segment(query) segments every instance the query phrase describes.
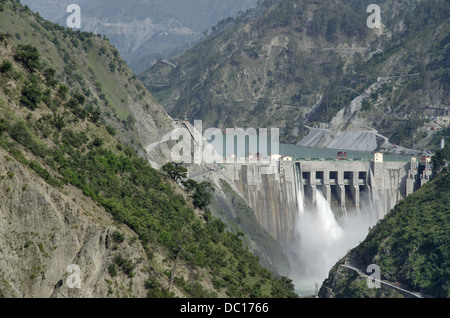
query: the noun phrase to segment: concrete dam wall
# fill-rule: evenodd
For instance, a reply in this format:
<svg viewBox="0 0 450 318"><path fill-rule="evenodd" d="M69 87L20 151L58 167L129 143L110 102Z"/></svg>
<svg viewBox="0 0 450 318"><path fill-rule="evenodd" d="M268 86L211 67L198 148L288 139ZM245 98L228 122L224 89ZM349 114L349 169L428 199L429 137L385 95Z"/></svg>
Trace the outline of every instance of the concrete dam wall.
<svg viewBox="0 0 450 318"><path fill-rule="evenodd" d="M294 230L295 218L298 211L297 190L298 192L296 175L294 171L295 166L292 164L282 164L279 162L274 162L270 165L258 164L238 164L226 165L226 171L229 175L230 180L234 180L235 184L254 212L259 223L279 242L284 245L290 241L291 235Z"/></svg>
<svg viewBox="0 0 450 318"><path fill-rule="evenodd" d="M337 219L349 213L359 213L363 210L370 208L377 213L376 218L381 218L401 200L417 189L428 180L431 171L428 163L421 164L413 157L410 162L383 162L382 157L367 161L336 160L332 161L319 160L315 161L273 161L269 164L255 163L239 163L225 165L225 172L235 184L254 212L259 223L283 246L288 246L294 232L300 204L314 206L318 189L325 197Z"/></svg>

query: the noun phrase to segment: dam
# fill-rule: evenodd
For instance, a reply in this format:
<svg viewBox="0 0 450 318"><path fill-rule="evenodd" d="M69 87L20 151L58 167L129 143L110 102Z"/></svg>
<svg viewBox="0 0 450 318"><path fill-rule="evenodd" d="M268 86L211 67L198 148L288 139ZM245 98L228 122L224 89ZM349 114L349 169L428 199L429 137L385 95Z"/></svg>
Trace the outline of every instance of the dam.
<svg viewBox="0 0 450 318"><path fill-rule="evenodd" d="M247 203L259 224L278 242L288 259L288 264L276 260L269 255L265 260L277 273L291 278L301 294L310 295L313 287L325 279L331 267L352 248L364 239L370 228L387 213L401 200L421 187L431 176L431 158L427 156L417 157L389 153L315 148L286 144L277 144L272 148L273 140L265 142L255 134L252 141L248 135L241 139L240 147L236 147L236 143L226 143L224 137L210 141L208 136L187 149L186 153L195 159L201 156L210 160L205 160L205 166L209 171L198 171L191 174L195 178L207 178L206 174L211 174L216 182L223 178L232 183L234 189ZM216 153L211 154L210 149L202 151L202 143L212 145ZM196 135L194 129L187 137Z"/></svg>
<svg viewBox="0 0 450 318"><path fill-rule="evenodd" d="M364 239L370 228L396 205L399 201L418 189L429 180L431 174L430 157L404 157L400 160L374 152L371 159L337 159L325 158L295 159L288 157L282 157L269 163L240 163L224 164L222 172L229 180L233 180L236 187L252 209L259 224L277 240L290 259L288 268L279 268L273 264L279 273L292 279L299 294L308 295L314 294L314 286L321 283L326 277L331 267L352 248Z"/></svg>
<svg viewBox="0 0 450 318"><path fill-rule="evenodd" d="M254 212L259 223L283 246L289 246L294 231L300 203L306 207L315 205L317 198L317 193L321 193L328 203L337 219L346 215L356 213L371 208L377 212L377 219L381 218L401 200L422 186L429 179L431 172L429 158L409 157L410 161L385 161L382 153L374 153L372 159L351 160L327 159L314 159L295 160L283 158L269 163L237 163L224 165L225 171L229 179L233 181ZM373 209L374 204L377 208Z"/></svg>

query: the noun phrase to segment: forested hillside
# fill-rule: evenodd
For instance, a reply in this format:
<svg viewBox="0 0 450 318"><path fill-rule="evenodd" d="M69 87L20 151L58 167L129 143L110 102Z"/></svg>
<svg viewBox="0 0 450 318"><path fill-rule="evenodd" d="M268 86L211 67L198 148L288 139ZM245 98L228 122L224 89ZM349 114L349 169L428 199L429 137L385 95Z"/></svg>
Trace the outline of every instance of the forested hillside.
<svg viewBox="0 0 450 318"><path fill-rule="evenodd" d="M168 119L106 40L89 33L71 31L44 20L15 1L1 0L0 7L0 140L2 166L0 177L1 262L0 296L21 297L27 295L45 297L63 295L66 262L84 259L86 280L99 279L87 290L82 288L78 296L129 297L140 295L135 289L145 290L148 297L294 297L292 282L285 277L274 277L270 271L259 265L258 258L250 253L237 235L232 234L221 221L213 217L206 207L209 187L191 180L183 190L169 177L154 169L129 146L115 138L120 134L132 144L139 124L149 132L159 133L168 127ZM109 221L118 231L108 234L100 252L93 248L100 240L86 241L82 234L88 229L101 231ZM61 230L66 227L76 238ZM75 218L69 213L78 210ZM86 268L96 274L89 276ZM137 113L144 118L135 119Z"/></svg>

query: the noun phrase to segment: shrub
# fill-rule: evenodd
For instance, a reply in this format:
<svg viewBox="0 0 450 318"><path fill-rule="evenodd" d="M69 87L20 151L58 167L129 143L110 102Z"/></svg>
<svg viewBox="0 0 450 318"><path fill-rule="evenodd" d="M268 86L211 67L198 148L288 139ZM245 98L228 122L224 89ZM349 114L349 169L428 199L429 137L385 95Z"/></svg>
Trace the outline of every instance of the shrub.
<svg viewBox="0 0 450 318"><path fill-rule="evenodd" d="M108 273L109 273L111 277L113 277L117 276L117 269L115 264L113 263L109 265L108 268Z"/></svg>
<svg viewBox="0 0 450 318"><path fill-rule="evenodd" d="M22 89L21 94L22 92L22 96L20 100L21 104L23 105L32 111L36 109L38 105L42 100L42 91L38 84L35 82L27 82Z"/></svg>
<svg viewBox="0 0 450 318"><path fill-rule="evenodd" d="M68 90L67 86L66 86L62 84L60 84L58 90L57 96L64 100L65 100L67 96Z"/></svg>
<svg viewBox="0 0 450 318"><path fill-rule="evenodd" d="M0 66L0 72L3 73L10 72L8 71L12 70L13 66L12 62L8 60L4 60Z"/></svg>
<svg viewBox="0 0 450 318"><path fill-rule="evenodd" d="M127 119L123 122L126 129L128 130L132 130L134 125L135 125L136 119L135 121L134 115L133 117L130 113L130 115L128 115Z"/></svg>
<svg viewBox="0 0 450 318"><path fill-rule="evenodd" d="M115 256L114 261L115 264L130 278L134 276L133 270L134 268L134 266L131 260L125 258L120 254Z"/></svg>
<svg viewBox="0 0 450 318"><path fill-rule="evenodd" d="M101 138L97 137L96 136L90 145L90 148L96 147L97 148L102 146L104 142Z"/></svg>
<svg viewBox="0 0 450 318"><path fill-rule="evenodd" d="M83 132L77 133L76 133L70 130L68 130L63 133L62 140L63 143L68 144L76 148L78 148L85 144L88 140L87 134Z"/></svg>
<svg viewBox="0 0 450 318"><path fill-rule="evenodd" d="M367 111L371 108L371 104L366 100L363 100L361 104L361 107L362 111Z"/></svg>
<svg viewBox="0 0 450 318"><path fill-rule="evenodd" d="M63 116L55 113L54 114L52 122L53 126L59 131L63 128L64 128L66 124Z"/></svg>
<svg viewBox="0 0 450 318"><path fill-rule="evenodd" d="M19 143L30 150L34 154L39 157L43 157L45 153L43 146L36 141L34 137L31 133L26 125L22 122L18 122L11 127L10 132L11 137Z"/></svg>
<svg viewBox="0 0 450 318"><path fill-rule="evenodd" d="M114 127L108 125L105 127L108 132L111 136L115 136L116 135L116 131Z"/></svg>
<svg viewBox="0 0 450 318"><path fill-rule="evenodd" d="M6 119L0 118L0 136L1 136L3 132L8 130L8 125L6 121L4 120Z"/></svg>
<svg viewBox="0 0 450 318"><path fill-rule="evenodd" d="M121 243L123 242L125 237L124 238L124 234L119 232L120 231L115 231L112 236L114 242L117 243Z"/></svg>
<svg viewBox="0 0 450 318"><path fill-rule="evenodd" d="M46 79L46 83L50 86L52 87L56 86L57 82L54 78L55 74L56 74L56 70L54 68L48 67L50 68L46 68L43 73Z"/></svg>

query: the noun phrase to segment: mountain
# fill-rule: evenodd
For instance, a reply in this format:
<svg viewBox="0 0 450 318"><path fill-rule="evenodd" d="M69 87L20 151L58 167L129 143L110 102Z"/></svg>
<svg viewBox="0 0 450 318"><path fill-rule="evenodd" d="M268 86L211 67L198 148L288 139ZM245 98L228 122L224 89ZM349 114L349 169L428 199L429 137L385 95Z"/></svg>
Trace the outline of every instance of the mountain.
<svg viewBox="0 0 450 318"><path fill-rule="evenodd" d="M371 144L369 151L379 149L407 153L409 148L438 149L438 139L433 137L437 131L443 131L441 135L448 135L449 117L449 5L447 1L406 1L387 0L378 2L381 9L381 28L367 27L369 1L343 1L283 0L272 2L271 6L255 19L240 19L241 23L230 23L224 31L212 35L181 55L170 59L170 63L160 60L139 77L172 117L202 119L207 127L279 127L282 134L282 141L309 146L341 148L360 150ZM343 138L342 131L355 133L355 139ZM309 139L302 140L310 133Z"/></svg>
<svg viewBox="0 0 450 318"><path fill-rule="evenodd" d="M47 21L16 1L0 0L0 7L0 288L0 297L294 297L292 282L285 277L279 277L260 265L258 258L251 253L238 235L230 230L206 208L212 190L208 183L189 181L183 188L168 176L155 169L142 157L144 144L160 139L163 133L172 129L172 121L129 69L116 50L108 41L92 33L72 31ZM163 149L155 155L162 164L166 159Z"/></svg>
<svg viewBox="0 0 450 318"><path fill-rule="evenodd" d="M450 297L450 260L449 256L450 246L450 178L447 167L441 171L437 170L434 179L426 184L419 190L402 201L371 229L365 240L352 250L332 268L328 277L323 283L319 293L319 297L411 297L411 293L421 293L425 296L446 298ZM385 283L381 288L367 288L367 278L356 272L359 270L368 275L365 270L371 264L379 265L381 281L395 285L389 289ZM438 153L438 157L450 161L450 142ZM399 291L396 287L400 287L408 292Z"/></svg>
<svg viewBox="0 0 450 318"><path fill-rule="evenodd" d="M62 81L64 86L63 91L83 96L88 114L107 125L120 140L132 146L135 151L142 155L146 153L144 149L149 143L157 141L165 134L173 129L172 121L167 114L148 92L126 64L115 47L97 35L87 32L71 31L45 20L38 14L33 16L35 21L27 21L32 12L24 6L19 13L23 15L23 21L15 21L11 18L5 18L0 21L0 27L3 33L9 36L16 43L22 45L33 45L42 55L41 62L52 81ZM161 149L153 155L159 158L166 157Z"/></svg>
<svg viewBox="0 0 450 318"><path fill-rule="evenodd" d="M134 72L138 73L150 67L156 58L168 58L182 52L185 48L203 37L203 33L220 20L236 14L256 5L256 0L246 0L242 1L232 0L225 1L211 0L152 0L114 1L108 0L92 1L82 0L76 2L80 6L82 18L81 30L106 35L115 46ZM65 26L67 18L70 14L66 12L67 7L74 1L66 0L57 1L47 0L23 0L22 3L29 6L33 11L38 12L45 18Z"/></svg>

